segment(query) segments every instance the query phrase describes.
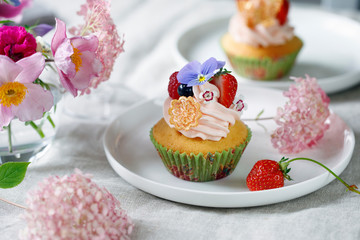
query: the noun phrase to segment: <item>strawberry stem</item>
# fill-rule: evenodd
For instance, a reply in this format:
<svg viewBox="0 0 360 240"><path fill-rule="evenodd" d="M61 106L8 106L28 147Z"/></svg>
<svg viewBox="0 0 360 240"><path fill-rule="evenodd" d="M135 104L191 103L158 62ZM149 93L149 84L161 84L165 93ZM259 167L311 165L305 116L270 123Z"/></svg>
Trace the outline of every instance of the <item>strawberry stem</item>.
<svg viewBox="0 0 360 240"><path fill-rule="evenodd" d="M220 68L219 71L214 74L214 77L219 77L217 76L228 74L232 72L230 71L225 68ZM212 78L208 81L210 81L214 78Z"/></svg>
<svg viewBox="0 0 360 240"><path fill-rule="evenodd" d="M312 162L322 167L328 171L330 173L344 185L347 187L347 190L360 194L360 191L356 190L359 188L355 185L350 185L348 184L337 175L330 169L323 164L315 160L308 158L294 158L290 160L287 159L289 158L282 158L282 159L279 163L279 164L282 170L284 166L286 170L287 169L287 172L283 174L286 179L285 174L289 172L290 170L286 168L291 162L299 160L303 160Z"/></svg>

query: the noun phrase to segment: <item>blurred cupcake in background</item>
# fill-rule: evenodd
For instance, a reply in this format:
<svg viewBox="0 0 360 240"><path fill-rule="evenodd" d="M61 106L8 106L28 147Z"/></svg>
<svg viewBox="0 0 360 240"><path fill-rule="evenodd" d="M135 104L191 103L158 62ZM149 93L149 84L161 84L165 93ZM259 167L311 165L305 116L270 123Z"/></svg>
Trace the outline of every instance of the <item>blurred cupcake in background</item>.
<svg viewBox="0 0 360 240"><path fill-rule="evenodd" d="M273 80L278 79L287 74L291 69L299 52L303 46L303 42L294 33L294 28L289 25L287 19L289 4L288 0L236 0L237 8L237 13L230 19L228 31L221 39L221 45L227 56L231 65L236 73L246 78L261 80Z"/></svg>

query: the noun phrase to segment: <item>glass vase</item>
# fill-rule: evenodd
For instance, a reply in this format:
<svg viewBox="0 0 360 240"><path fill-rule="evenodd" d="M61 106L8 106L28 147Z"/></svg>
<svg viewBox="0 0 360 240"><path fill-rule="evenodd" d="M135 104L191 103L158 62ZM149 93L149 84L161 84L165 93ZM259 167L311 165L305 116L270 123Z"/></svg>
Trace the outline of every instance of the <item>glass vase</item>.
<svg viewBox="0 0 360 240"><path fill-rule="evenodd" d="M8 131L8 127L0 131L0 164L7 162L32 162L41 157L50 146L56 133L59 116L62 108L61 103L62 94L59 88L53 86L51 90L53 94L56 105L49 112L45 114L43 118L29 123L22 122L17 119L12 119L10 126L11 131ZM41 134L32 127L32 123L41 129L42 133ZM8 144L10 140L12 147Z"/></svg>

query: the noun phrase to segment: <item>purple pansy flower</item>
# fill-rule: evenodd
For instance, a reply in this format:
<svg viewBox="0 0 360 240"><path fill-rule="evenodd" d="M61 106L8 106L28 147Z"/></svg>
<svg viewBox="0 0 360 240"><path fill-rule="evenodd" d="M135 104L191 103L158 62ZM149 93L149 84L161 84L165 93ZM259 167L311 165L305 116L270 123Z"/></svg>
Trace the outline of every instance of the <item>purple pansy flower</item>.
<svg viewBox="0 0 360 240"><path fill-rule="evenodd" d="M53 26L46 24L40 24L36 26L31 29L36 35L37 36L43 36L47 33L53 29Z"/></svg>
<svg viewBox="0 0 360 240"><path fill-rule="evenodd" d="M215 58L211 57L202 64L200 62L196 61L191 62L184 66L179 72L177 76L179 82L183 84L187 84L187 86L202 85L206 82L212 77L214 76L214 71L221 68L225 65L225 62L221 61L217 61Z"/></svg>

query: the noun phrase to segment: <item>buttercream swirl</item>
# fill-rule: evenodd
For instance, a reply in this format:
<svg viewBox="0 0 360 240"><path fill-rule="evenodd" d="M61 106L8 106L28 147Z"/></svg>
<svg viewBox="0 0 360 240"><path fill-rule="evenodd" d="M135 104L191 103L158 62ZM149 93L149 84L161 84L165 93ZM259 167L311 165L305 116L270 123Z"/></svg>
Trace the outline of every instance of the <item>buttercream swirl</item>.
<svg viewBox="0 0 360 240"><path fill-rule="evenodd" d="M294 36L294 28L290 26L286 22L284 25L280 25L277 19L274 19L272 26L265 26L262 24L258 24L251 28L247 26L246 22L241 13L237 13L230 19L229 26L229 33L237 43L238 42L251 45L257 47L261 46L264 47L272 46L281 45L292 39Z"/></svg>
<svg viewBox="0 0 360 240"><path fill-rule="evenodd" d="M196 101L200 103L200 111L202 112L202 116L199 120L199 124L195 127L193 127L188 130L179 130L183 135L190 138L194 138L198 137L204 140L208 140L219 141L222 137L226 137L229 132L229 125L233 125L236 120L240 120L240 117L237 111L227 108L221 104L217 102L217 97L211 102L206 102L206 100L200 97L201 93L207 90L214 92L216 96L220 96L218 88L214 85L209 83L204 83L206 84L193 86L194 97ZM168 97L164 103L163 110L164 118L167 123L170 127L175 128L169 121L169 115L168 111L172 98Z"/></svg>

